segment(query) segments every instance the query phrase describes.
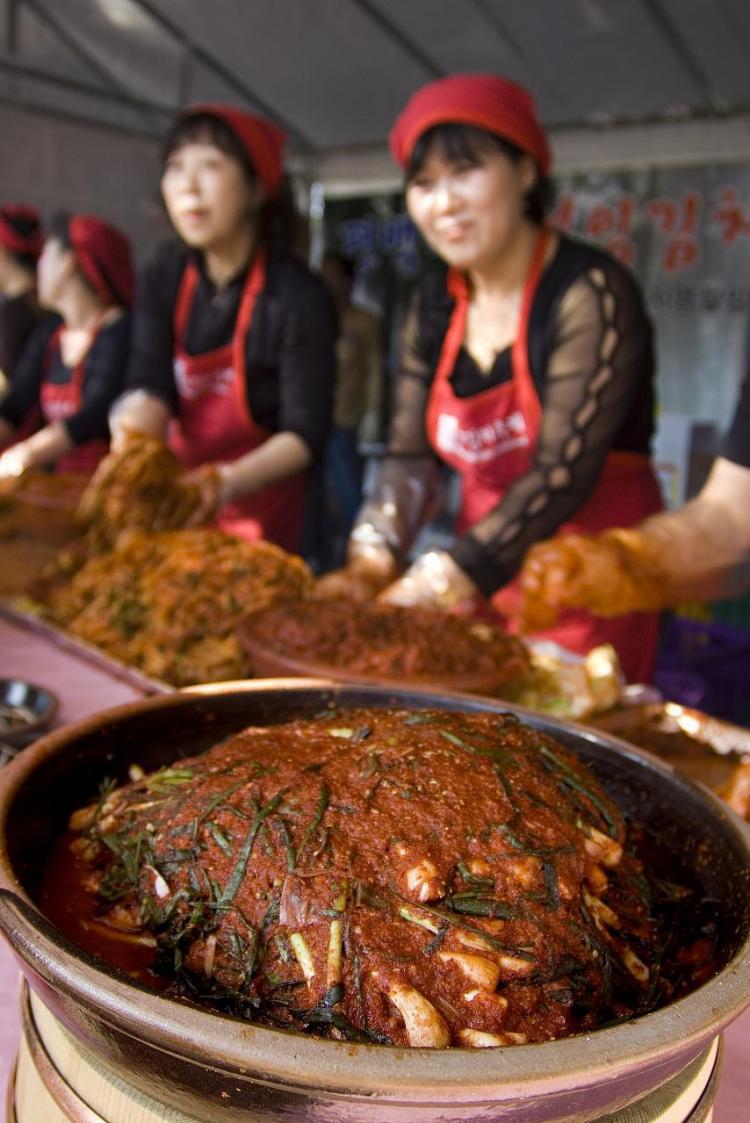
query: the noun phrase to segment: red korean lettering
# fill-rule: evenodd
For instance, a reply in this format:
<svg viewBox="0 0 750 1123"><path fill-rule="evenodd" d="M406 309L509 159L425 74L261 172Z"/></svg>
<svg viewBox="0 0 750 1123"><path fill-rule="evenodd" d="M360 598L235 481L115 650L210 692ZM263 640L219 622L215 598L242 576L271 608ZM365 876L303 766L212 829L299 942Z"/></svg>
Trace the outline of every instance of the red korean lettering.
<svg viewBox="0 0 750 1123"><path fill-rule="evenodd" d="M556 207L549 220L551 225L561 231L566 232L570 231L573 226L575 215L575 208L574 197L572 193L567 193L560 198Z"/></svg>
<svg viewBox="0 0 750 1123"><path fill-rule="evenodd" d="M687 192L678 200L668 197L657 198L649 202L646 209L648 216L667 239L662 255L662 267L666 273L673 273L692 268L700 261L701 247L696 235L702 211L703 198L699 192Z"/></svg>
<svg viewBox="0 0 750 1123"><path fill-rule="evenodd" d="M740 237L750 235L750 208L745 207L738 197L737 189L732 186L724 186L720 192L720 201L713 213L712 217L722 228L722 242L726 245L731 245Z"/></svg>

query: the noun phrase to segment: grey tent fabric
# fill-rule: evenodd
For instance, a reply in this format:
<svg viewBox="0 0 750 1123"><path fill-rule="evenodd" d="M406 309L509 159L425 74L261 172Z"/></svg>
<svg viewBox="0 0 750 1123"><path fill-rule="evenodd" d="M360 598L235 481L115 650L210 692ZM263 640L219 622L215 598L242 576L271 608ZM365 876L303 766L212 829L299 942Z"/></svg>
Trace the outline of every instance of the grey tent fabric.
<svg viewBox="0 0 750 1123"><path fill-rule="evenodd" d="M0 102L148 137L161 135L175 109L189 101L228 100L271 116L289 131L291 152L303 157L351 146L383 146L391 122L409 94L426 81L454 71L499 71L528 85L536 94L542 119L549 128L746 114L750 108L750 7L745 0L211 0L0 0Z"/></svg>

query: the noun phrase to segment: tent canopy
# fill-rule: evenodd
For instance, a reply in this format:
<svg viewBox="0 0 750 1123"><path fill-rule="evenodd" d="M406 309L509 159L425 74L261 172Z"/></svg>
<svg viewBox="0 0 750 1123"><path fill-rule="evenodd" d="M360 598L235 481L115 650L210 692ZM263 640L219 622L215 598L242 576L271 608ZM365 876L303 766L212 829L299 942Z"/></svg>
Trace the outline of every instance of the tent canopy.
<svg viewBox="0 0 750 1123"><path fill-rule="evenodd" d="M543 122L552 130L626 122L636 123L730 117L750 113L750 4L743 0L70 0L0 0L0 103L146 136L160 136L177 108L192 101L227 100L270 116L288 130L291 151L304 159L355 146L382 147L392 121L410 93L426 81L455 71L494 71L522 82L534 90Z"/></svg>

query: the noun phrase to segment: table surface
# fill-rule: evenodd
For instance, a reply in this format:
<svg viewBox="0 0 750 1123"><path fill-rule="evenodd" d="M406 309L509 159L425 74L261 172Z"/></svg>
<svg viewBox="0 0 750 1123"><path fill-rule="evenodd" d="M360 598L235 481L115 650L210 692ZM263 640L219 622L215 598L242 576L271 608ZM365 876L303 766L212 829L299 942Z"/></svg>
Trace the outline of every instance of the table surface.
<svg viewBox="0 0 750 1123"><path fill-rule="evenodd" d="M107 671L103 666L95 666L74 652L56 647L50 640L0 615L0 674L26 679L54 691L61 700L56 726L81 719L97 711L134 700L143 695L136 686ZM750 1112L750 1008L724 1032L724 1059L714 1114L714 1123L747 1123ZM0 1090L4 1089L13 1060L19 1035L18 1000L18 968L5 942L0 942Z"/></svg>

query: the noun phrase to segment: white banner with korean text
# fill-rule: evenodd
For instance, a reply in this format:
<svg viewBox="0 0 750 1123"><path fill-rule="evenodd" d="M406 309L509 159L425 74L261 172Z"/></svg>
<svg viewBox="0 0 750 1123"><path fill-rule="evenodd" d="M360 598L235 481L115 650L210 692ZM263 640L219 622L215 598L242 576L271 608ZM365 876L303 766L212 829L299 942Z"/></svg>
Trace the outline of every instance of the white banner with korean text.
<svg viewBox="0 0 750 1123"><path fill-rule="evenodd" d="M732 415L738 387L747 363L748 327L750 320L750 164L578 174L559 178L553 222L562 229L597 242L632 267L642 284L655 325L660 409L665 412L696 417L725 428Z"/></svg>

